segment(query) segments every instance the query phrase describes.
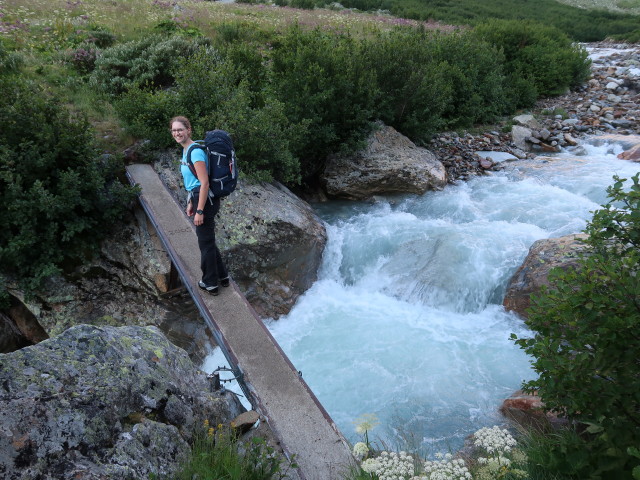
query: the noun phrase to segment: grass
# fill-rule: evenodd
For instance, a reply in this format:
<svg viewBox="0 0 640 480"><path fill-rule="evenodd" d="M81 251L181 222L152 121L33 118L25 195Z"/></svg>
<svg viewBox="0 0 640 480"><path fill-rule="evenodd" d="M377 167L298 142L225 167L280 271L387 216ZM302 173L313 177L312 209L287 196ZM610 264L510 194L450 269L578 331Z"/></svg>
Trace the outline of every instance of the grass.
<svg viewBox="0 0 640 480"><path fill-rule="evenodd" d="M202 480L268 480L285 478L288 468L295 467L293 463L288 463L260 438L254 438L244 443L238 439L234 430L223 425L219 425L215 428L207 426L196 436L190 457L183 463L180 471L173 480L191 480L195 478Z"/></svg>
<svg viewBox="0 0 640 480"><path fill-rule="evenodd" d="M557 0L560 2L572 6L584 9L591 10L597 9L630 14L640 15L640 0Z"/></svg>
<svg viewBox="0 0 640 480"><path fill-rule="evenodd" d="M355 33L367 32L372 28L392 28L398 25L411 24L415 25L422 24L429 28L453 29L452 27L430 22L398 19L390 15L361 13L344 10L337 11L325 9L309 10L265 5L233 4L216 2L188 1L173 2L158 0L97 1L87 0L0 0L0 34L25 50L63 50L69 37L74 31L92 25L98 25L117 35L119 41L139 38L164 21L171 20L180 25L194 27L208 37L215 38L221 25L239 22L252 27L258 32L280 30L294 23L310 28L319 27Z"/></svg>

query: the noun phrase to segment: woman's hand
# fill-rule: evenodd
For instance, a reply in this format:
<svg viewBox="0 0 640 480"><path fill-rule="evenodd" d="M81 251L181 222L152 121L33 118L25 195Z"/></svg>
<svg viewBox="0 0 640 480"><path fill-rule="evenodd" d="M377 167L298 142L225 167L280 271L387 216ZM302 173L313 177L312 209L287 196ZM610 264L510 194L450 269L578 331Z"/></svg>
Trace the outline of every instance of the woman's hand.
<svg viewBox="0 0 640 480"><path fill-rule="evenodd" d="M204 220L204 216L205 215L196 213L194 219L194 225L199 226L203 224Z"/></svg>

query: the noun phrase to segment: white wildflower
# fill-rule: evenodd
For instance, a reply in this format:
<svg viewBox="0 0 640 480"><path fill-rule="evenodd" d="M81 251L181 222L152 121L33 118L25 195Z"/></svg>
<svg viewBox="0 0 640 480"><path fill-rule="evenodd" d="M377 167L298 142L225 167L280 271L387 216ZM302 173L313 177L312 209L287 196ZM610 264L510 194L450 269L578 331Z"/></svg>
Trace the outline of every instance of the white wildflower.
<svg viewBox="0 0 640 480"><path fill-rule="evenodd" d="M494 453L508 453L517 443L516 441L506 429L502 429L497 426L491 428L485 427L477 431L474 435L474 445L482 448L491 454Z"/></svg>
<svg viewBox="0 0 640 480"><path fill-rule="evenodd" d="M354 445L353 450L353 454L355 458L359 461L360 461L366 457L369 451L369 449L367 446L364 442L358 442Z"/></svg>

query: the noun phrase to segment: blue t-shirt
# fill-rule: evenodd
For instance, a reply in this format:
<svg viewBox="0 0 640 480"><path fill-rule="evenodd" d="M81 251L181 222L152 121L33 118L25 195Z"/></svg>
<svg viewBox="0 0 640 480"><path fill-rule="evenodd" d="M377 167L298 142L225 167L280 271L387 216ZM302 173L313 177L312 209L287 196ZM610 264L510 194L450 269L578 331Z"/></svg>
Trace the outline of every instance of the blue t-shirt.
<svg viewBox="0 0 640 480"><path fill-rule="evenodd" d="M207 156L204 150L196 147L193 144L188 147L188 149L183 151L183 155L181 163L181 171L186 191L191 191L195 188L201 185L199 179L190 171L187 161L187 150L191 148L191 160L193 164L200 161L205 162L205 166L207 161Z"/></svg>

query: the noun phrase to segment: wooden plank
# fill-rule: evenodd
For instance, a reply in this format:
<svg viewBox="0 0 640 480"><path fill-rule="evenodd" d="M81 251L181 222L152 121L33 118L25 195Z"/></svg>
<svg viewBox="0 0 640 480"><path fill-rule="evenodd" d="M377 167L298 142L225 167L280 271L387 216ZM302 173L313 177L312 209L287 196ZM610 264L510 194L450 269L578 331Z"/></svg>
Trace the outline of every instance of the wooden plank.
<svg viewBox="0 0 640 480"><path fill-rule="evenodd" d="M332 420L235 284L228 288L222 288L217 298L201 292L196 285L200 277L200 255L194 230L191 222L176 204L156 173L149 165L136 164L127 167L127 173L131 181L142 188L140 200L163 242L183 281L236 374L242 375L245 394L254 407L267 421L287 453L299 466L298 475L307 480L336 480L355 464L347 442Z"/></svg>

